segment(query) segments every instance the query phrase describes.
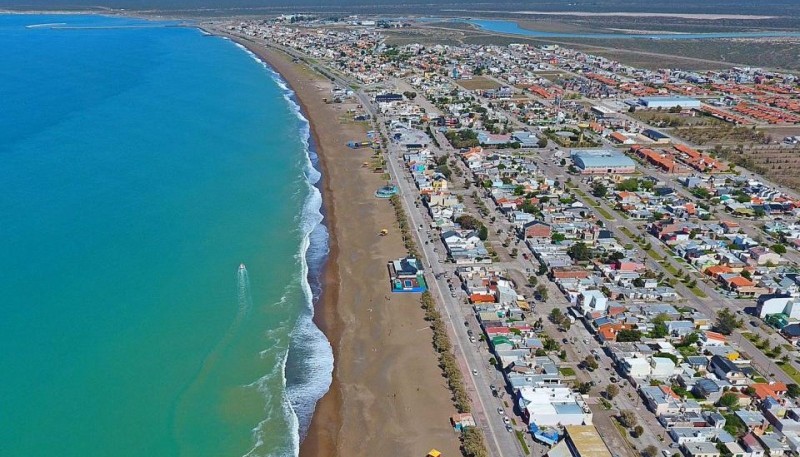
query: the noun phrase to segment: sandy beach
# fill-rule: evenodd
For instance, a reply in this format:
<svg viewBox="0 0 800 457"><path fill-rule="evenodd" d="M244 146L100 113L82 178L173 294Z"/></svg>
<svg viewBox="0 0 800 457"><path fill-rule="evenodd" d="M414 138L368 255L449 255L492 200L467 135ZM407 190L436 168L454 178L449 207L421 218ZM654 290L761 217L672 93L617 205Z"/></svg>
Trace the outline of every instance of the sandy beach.
<svg viewBox="0 0 800 457"><path fill-rule="evenodd" d="M323 281L324 293L317 307L316 321L333 345L335 361L333 385L317 406L308 434L301 446L301 456L360 455L395 455L424 456L432 447L442 451L445 456L460 455L458 435L449 425L449 416L456 412L432 346L432 332L424 320L418 294L393 294L389 292L386 262L405 253L389 201L373 197L374 190L385 184L381 175L360 166L372 156L369 148L354 150L346 146L347 140L366 140L367 124L346 120L346 112L356 104L325 104L322 98L330 98L331 83L304 65L293 62L285 53L242 39L236 40L266 61L285 78L294 91L312 127L312 134L322 162L324 207L327 225L331 232L331 252ZM390 229L388 237L377 236L382 228Z"/></svg>

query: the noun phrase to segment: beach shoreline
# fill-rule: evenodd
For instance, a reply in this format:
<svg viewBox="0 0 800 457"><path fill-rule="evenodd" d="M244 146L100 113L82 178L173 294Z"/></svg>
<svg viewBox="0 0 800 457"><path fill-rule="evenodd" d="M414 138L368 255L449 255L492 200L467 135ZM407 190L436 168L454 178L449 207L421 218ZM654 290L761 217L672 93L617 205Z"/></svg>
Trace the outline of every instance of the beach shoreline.
<svg viewBox="0 0 800 457"><path fill-rule="evenodd" d="M405 248L396 226L394 211L387 201L373 198L373 190L385 184L384 178L361 165L373 153L369 147L354 151L346 146L348 140L365 137L367 125L343 120L347 109L356 108L357 102L346 104L327 104L322 99L330 96L331 82L303 63L294 61L284 52L251 39L232 34L218 27L202 26L202 31L227 38L249 50L278 73L292 90L308 122L319 159L322 181L324 223L328 229L330 250L320 279L322 293L315 307L314 322L328 338L334 353L333 379L328 392L318 401L308 430L300 446L300 455L306 457L341 455L396 454L423 455L433 447L448 455L459 455L459 440L449 423L449 417L456 412L431 343L432 333L424 318L417 294L389 294L385 267L387 260L405 255ZM385 227L391 228L388 236L381 237L376 234Z"/></svg>
<svg viewBox="0 0 800 457"><path fill-rule="evenodd" d="M323 197L322 211L324 218L323 224L328 228L328 253L319 279L321 294L314 305L315 309L313 320L315 324L326 336L334 350L334 376L326 394L316 404L312 420L305 437L301 437L301 455L325 455L331 450L336 449L336 429L315 424L341 424L339 413L341 406L341 394L336 375L337 342L341 335L340 321L336 312L336 305L340 284L338 267L339 247L336 234L336 213L329 178L329 156L325 150L325 141L320 137L314 117L306 102L302 89L298 87L290 63L276 55L276 51L265 48L234 35L222 34L217 30L200 29L214 35L221 35L245 47L279 74L293 92L295 100L299 105L303 116L308 120L311 138L319 158L319 166L322 178L318 184Z"/></svg>

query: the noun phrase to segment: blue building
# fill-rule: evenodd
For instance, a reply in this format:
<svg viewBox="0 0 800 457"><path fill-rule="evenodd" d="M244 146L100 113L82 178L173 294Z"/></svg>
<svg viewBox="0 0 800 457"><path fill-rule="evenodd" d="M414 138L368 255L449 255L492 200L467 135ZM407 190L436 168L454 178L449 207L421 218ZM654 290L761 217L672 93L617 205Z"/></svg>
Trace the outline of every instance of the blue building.
<svg viewBox="0 0 800 457"><path fill-rule="evenodd" d="M400 293L407 292L414 292L419 293L427 290L427 285L425 280L423 266L416 258L406 257L391 261L388 264L389 273L392 292Z"/></svg>
<svg viewBox="0 0 800 457"><path fill-rule="evenodd" d="M610 149L590 150L580 150L576 149L571 151L571 157L576 167L580 169L582 174L627 174L635 172L635 162L630 158L618 151Z"/></svg>
<svg viewBox="0 0 800 457"><path fill-rule="evenodd" d="M695 98L676 96L654 96L652 97L645 97L639 98L639 104L648 109L668 109L677 107L686 108L698 108L701 106L701 102Z"/></svg>

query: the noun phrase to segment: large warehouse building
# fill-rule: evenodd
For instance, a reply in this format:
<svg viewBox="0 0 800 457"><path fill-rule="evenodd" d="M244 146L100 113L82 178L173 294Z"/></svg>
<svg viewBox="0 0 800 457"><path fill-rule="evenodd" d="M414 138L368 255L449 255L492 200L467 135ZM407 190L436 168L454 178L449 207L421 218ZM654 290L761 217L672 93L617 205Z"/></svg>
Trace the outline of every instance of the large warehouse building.
<svg viewBox="0 0 800 457"><path fill-rule="evenodd" d="M576 149L571 151L571 157L576 167L580 169L582 174L627 174L635 172L635 162L630 158L618 151L610 149L592 150L580 150Z"/></svg>
<svg viewBox="0 0 800 457"><path fill-rule="evenodd" d="M701 102L695 98L676 96L655 96L653 97L643 97L639 99L639 104L648 109L667 109L679 107L686 109L697 108L701 108Z"/></svg>

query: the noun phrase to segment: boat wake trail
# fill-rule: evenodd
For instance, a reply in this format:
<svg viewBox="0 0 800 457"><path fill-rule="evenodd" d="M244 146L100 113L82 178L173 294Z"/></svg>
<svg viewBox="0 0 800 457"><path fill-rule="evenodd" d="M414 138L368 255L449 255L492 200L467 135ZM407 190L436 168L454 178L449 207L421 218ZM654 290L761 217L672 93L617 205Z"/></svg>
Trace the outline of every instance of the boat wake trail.
<svg viewBox="0 0 800 457"><path fill-rule="evenodd" d="M245 265L242 263L239 267L237 274L238 304L238 312L234 324L237 325L246 315L252 307L252 299L250 291L250 285L248 273Z"/></svg>
<svg viewBox="0 0 800 457"><path fill-rule="evenodd" d="M210 377L223 354L228 348L237 335L242 324L246 319L252 307L252 298L248 273L245 264L241 263L236 273L237 305L237 310L233 321L219 341L208 354L203 361L197 373L179 396L174 413L173 424L176 441L180 443L185 430L185 425L188 420L186 414L192 401L196 401L196 396Z"/></svg>

